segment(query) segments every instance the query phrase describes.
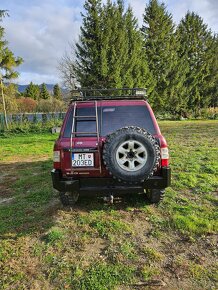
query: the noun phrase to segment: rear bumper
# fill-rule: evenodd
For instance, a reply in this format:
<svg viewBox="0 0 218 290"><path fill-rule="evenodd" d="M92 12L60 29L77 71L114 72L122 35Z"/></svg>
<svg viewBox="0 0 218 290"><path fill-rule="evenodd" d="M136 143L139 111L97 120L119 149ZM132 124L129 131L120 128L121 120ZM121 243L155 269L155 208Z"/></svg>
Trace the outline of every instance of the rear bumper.
<svg viewBox="0 0 218 290"><path fill-rule="evenodd" d="M142 192L146 189L163 189L171 185L171 168L167 167L162 168L162 172L161 176L154 176L150 178L142 183L137 185L128 185L121 182L117 181L112 178L84 178L76 179L70 178L66 179L61 177L61 172L55 169L54 168L51 172L53 187L59 191L65 192L68 191L77 191L81 194L85 193L84 194L88 192L96 194L101 194L113 192L122 193L131 193L135 192L137 193Z"/></svg>

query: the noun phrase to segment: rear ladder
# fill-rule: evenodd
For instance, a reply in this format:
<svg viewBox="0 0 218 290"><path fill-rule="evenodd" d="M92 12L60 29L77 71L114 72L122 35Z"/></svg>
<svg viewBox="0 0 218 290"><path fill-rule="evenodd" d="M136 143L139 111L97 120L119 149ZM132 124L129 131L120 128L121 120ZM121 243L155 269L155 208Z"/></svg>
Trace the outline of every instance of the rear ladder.
<svg viewBox="0 0 218 290"><path fill-rule="evenodd" d="M73 115L71 132L70 141L71 161L71 173L73 173L72 159L73 151L73 143L72 138L75 137L77 136L75 135L96 135L97 139L97 151L99 159L99 166L100 167L92 169L95 170L100 171L101 174L102 170L102 167L100 149L100 140L99 131L98 112L97 101L82 101L76 102L75 100L74 104ZM96 122L96 132L76 132L76 123L77 119L88 119L95 120ZM85 116L80 116L76 115L77 113L77 107L78 103L92 103L95 109L95 115L91 116L83 115Z"/></svg>

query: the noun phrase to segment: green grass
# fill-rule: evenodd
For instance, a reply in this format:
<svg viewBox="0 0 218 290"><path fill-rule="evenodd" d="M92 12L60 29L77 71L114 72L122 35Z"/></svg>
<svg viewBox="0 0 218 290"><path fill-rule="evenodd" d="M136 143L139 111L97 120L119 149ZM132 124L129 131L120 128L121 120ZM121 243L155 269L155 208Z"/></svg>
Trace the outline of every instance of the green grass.
<svg viewBox="0 0 218 290"><path fill-rule="evenodd" d="M22 134L12 135L7 135L3 137L0 137L0 161L5 162L9 161L16 162L25 157L29 157L33 160L36 160L44 156L52 158L52 151L55 139L57 139L57 135L48 133L40 134ZM28 161L27 158L24 160Z"/></svg>
<svg viewBox="0 0 218 290"><path fill-rule="evenodd" d="M10 198L12 199L0 204L0 289L93 289L97 290L110 289L133 289L135 285L154 285L151 283L165 283L169 289L172 285L178 289L216 289L217 278L216 245L216 236L218 228L218 214L217 210L218 200L217 190L218 186L218 164L217 157L218 121L190 121L172 122L161 121L159 125L169 144L172 170L172 186L167 189L164 201L159 206L149 205L143 195L127 196L109 206L95 198L81 198L73 209L63 209L58 200L58 195L52 188L50 173L52 166L52 148L57 135L45 134L32 134L10 135L0 139L0 175L0 200Z"/></svg>

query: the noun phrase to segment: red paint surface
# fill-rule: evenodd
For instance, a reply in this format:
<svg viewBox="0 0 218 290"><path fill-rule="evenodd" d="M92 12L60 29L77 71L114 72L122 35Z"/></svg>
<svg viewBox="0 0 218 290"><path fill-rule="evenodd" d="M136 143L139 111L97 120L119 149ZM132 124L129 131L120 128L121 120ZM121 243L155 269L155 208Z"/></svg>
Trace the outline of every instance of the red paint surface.
<svg viewBox="0 0 218 290"><path fill-rule="evenodd" d="M72 171L71 162L71 152L67 151L71 145L70 138L64 138L63 134L69 114L71 114L75 103L72 103L69 107L68 111L65 117L62 127L59 138L55 143L54 150L61 150L61 163L54 163L54 169L61 169L63 176L67 176L94 177L103 177L110 176L103 163L102 156L100 156L102 172L96 169L100 168L99 160L99 156L98 152L94 153L94 168L75 168L74 167ZM97 107L106 106L146 106L150 113L156 132L154 135L154 137L158 138L160 142L160 147L168 147L165 139L161 133L155 117L153 112L150 106L147 101L141 100L104 100L100 101L97 101ZM97 137L72 137L72 148L82 149L87 148L93 148L97 149ZM94 107L94 101L90 101L88 102L77 102L77 108L86 107ZM102 148L105 140L105 136L101 136L99 145L100 149L100 152L102 152ZM167 161L160 161L160 167L168 163L168 159ZM82 142L82 144L77 144L77 142Z"/></svg>

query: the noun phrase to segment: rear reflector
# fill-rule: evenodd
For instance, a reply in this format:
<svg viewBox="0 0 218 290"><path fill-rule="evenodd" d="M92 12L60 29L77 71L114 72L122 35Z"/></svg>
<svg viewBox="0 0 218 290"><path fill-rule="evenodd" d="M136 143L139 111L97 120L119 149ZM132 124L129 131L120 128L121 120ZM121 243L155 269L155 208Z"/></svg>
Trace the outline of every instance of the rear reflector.
<svg viewBox="0 0 218 290"><path fill-rule="evenodd" d="M60 151L53 151L53 162L60 162Z"/></svg>
<svg viewBox="0 0 218 290"><path fill-rule="evenodd" d="M161 161L161 165L162 167L166 167L169 166L169 159L162 159Z"/></svg>
<svg viewBox="0 0 218 290"><path fill-rule="evenodd" d="M161 166L164 167L169 166L169 152L167 147L163 147L165 148L161 148Z"/></svg>

